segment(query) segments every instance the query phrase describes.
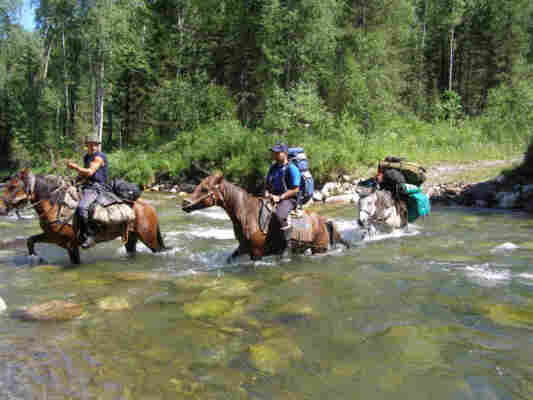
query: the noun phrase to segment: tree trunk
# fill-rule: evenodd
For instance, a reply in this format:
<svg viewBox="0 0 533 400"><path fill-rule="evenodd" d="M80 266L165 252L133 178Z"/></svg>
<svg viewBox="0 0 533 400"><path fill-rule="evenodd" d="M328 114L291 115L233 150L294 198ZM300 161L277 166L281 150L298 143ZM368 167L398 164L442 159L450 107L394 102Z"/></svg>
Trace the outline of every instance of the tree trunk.
<svg viewBox="0 0 533 400"><path fill-rule="evenodd" d="M455 37L454 39L455 30L455 26L451 26L450 37L450 54L449 69L449 73L448 90L452 92L453 84L452 86L453 77L454 53L453 51L454 47L454 43Z"/></svg>
<svg viewBox="0 0 533 400"><path fill-rule="evenodd" d="M95 77L95 92L94 115L94 121L93 132L98 135L100 142L102 141L103 121L104 92L104 59L103 44L100 42L97 55L96 54Z"/></svg>

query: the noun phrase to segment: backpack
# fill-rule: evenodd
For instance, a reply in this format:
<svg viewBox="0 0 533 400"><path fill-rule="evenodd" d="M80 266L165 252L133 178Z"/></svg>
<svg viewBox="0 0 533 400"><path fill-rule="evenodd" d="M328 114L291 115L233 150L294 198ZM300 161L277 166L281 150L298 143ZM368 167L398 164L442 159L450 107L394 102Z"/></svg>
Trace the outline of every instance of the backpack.
<svg viewBox="0 0 533 400"><path fill-rule="evenodd" d="M110 186L113 193L114 193L121 199L133 202L137 200L141 196L142 190L138 184L132 183L126 181L122 179L113 179Z"/></svg>
<svg viewBox="0 0 533 400"><path fill-rule="evenodd" d="M288 156L289 162L292 162L299 170L301 174L301 180L299 194L299 203L303 204L310 200L313 194L314 190L314 180L311 173L309 169L309 165L307 157L302 147L289 147L288 150Z"/></svg>
<svg viewBox="0 0 533 400"><path fill-rule="evenodd" d="M402 184L402 193L407 196L408 222L412 222L419 217L428 215L431 209L430 201L427 195L423 193L421 189L417 186L409 184Z"/></svg>
<svg viewBox="0 0 533 400"><path fill-rule="evenodd" d="M388 169L394 169L400 171L403 175L405 177L406 183L414 185L419 186L426 180L426 169L420 165L413 162L409 162L402 158L394 157L390 156L379 162L378 168L384 171Z"/></svg>

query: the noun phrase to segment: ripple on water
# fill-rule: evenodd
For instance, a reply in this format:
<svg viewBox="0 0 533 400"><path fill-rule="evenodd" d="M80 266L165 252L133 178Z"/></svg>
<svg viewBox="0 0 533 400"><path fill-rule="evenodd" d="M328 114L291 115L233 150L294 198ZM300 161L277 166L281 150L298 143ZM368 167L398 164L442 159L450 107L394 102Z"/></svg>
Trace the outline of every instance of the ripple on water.
<svg viewBox="0 0 533 400"><path fill-rule="evenodd" d="M218 207L213 207L207 209L195 211L191 212L190 215L195 216L200 216L206 218L220 220L229 220L229 218L226 213L222 208Z"/></svg>
<svg viewBox="0 0 533 400"><path fill-rule="evenodd" d="M503 269L502 266L497 267L486 263L484 264L467 266L464 268L466 276L473 282L479 285L487 287L492 287L508 283L512 280L512 276L511 272L507 269Z"/></svg>

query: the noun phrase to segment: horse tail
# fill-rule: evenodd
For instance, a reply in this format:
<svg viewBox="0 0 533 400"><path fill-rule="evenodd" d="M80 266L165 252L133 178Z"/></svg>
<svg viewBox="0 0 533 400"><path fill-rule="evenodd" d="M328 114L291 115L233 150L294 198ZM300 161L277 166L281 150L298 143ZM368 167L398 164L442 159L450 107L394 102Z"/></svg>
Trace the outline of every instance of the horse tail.
<svg viewBox="0 0 533 400"><path fill-rule="evenodd" d="M157 242L159 246L159 250L158 251L170 250L172 247L167 247L164 242L162 234L158 223L157 228L157 234L156 232L157 238Z"/></svg>
<svg viewBox="0 0 533 400"><path fill-rule="evenodd" d="M333 220L329 220L326 222L327 230L328 228L329 239L331 247L336 247L339 242L345 246L346 248L350 248L351 247L350 243L341 236L336 227L336 225Z"/></svg>

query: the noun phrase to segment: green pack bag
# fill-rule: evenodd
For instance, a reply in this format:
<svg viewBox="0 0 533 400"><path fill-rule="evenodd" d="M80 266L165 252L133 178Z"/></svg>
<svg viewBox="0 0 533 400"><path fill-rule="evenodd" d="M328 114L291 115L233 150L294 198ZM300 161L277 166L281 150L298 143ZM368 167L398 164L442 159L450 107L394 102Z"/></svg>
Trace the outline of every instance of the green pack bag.
<svg viewBox="0 0 533 400"><path fill-rule="evenodd" d="M390 156L379 162L378 168L382 170L389 169L395 169L401 172L404 176L408 184L419 186L426 180L426 169L420 165L413 162L409 162L402 158Z"/></svg>
<svg viewBox="0 0 533 400"><path fill-rule="evenodd" d="M431 209L430 201L427 195L423 193L420 187L410 184L401 184L401 193L407 196L408 222L413 222L419 217L428 215Z"/></svg>

